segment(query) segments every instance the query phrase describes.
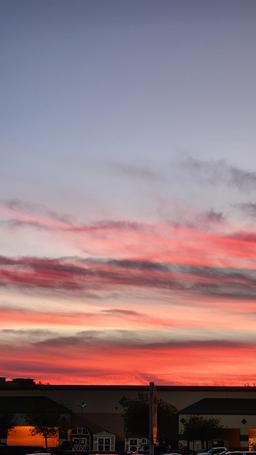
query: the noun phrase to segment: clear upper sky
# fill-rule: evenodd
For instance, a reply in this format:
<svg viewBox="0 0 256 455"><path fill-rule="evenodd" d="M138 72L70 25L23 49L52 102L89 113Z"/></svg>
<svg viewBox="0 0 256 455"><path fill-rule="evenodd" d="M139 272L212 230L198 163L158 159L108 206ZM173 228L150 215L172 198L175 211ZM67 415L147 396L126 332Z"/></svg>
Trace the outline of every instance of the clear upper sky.
<svg viewBox="0 0 256 455"><path fill-rule="evenodd" d="M84 382L87 373L87 383L140 383L153 379L161 383L248 383L255 373L256 283L255 263L256 243L255 220L256 216L255 91L256 69L256 4L254 0L100 0L0 0L0 305L2 313L0 333L2 376L29 376L53 382ZM243 373L236 369L244 361ZM21 352L26 361L19 364ZM170 363L175 366L175 375L171 372ZM184 355L191 364L184 366Z"/></svg>

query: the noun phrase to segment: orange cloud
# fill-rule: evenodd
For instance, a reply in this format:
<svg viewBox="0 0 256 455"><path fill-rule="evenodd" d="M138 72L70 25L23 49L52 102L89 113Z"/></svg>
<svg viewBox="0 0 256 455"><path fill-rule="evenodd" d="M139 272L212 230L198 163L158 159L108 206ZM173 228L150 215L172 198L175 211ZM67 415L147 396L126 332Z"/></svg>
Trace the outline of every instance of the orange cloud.
<svg viewBox="0 0 256 455"><path fill-rule="evenodd" d="M144 383L154 376L161 383L242 384L255 374L254 360L255 304L256 277L255 268L256 238L253 230L243 231L230 223L223 223L223 217L210 213L197 224L147 223L109 220L85 225L74 222L43 209L29 208L18 202L0 207L0 215L12 228L32 228L35 237L38 229L46 230L49 237L49 248L56 241L63 246L63 258L0 256L0 289L5 296L25 295L21 305L8 308L2 301L0 328L2 374L8 376L29 376L53 382L89 383ZM36 305L38 295L52 301L52 308ZM66 247L78 253L67 258ZM24 301L26 295L30 295L30 305Z"/></svg>
<svg viewBox="0 0 256 455"><path fill-rule="evenodd" d="M172 384L217 385L243 385L251 381L256 372L256 368L254 360L256 352L256 347L252 345L241 345L237 344L231 345L209 343L208 345L198 344L190 344L167 346L134 347L113 345L105 343L105 346L88 345L84 347L74 345L65 347L65 356L63 356L64 346L52 346L30 347L27 351L25 360L21 360L22 348L11 349L6 352L1 349L0 359L2 367L2 375L29 375L34 378L53 383L61 383L114 384L122 383L133 384L145 384L153 377L157 377L158 383Z"/></svg>

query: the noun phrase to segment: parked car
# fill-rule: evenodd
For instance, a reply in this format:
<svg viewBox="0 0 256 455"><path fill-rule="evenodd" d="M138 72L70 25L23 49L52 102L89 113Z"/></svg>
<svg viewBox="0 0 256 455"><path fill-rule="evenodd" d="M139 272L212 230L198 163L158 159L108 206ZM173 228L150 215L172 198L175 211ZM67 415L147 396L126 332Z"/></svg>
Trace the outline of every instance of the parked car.
<svg viewBox="0 0 256 455"><path fill-rule="evenodd" d="M88 455L92 453L92 451L78 450L76 450L74 445L74 441L73 441L65 440L67 441L63 441L60 446L53 449L52 451L52 455Z"/></svg>
<svg viewBox="0 0 256 455"><path fill-rule="evenodd" d="M149 451L149 445L147 444L143 444L145 445L141 445L136 451L136 453L143 454L148 453Z"/></svg>
<svg viewBox="0 0 256 455"><path fill-rule="evenodd" d="M215 455L226 454L228 450L226 447L221 447L222 446L218 447L213 447L208 450L209 451L202 452L198 452L198 455Z"/></svg>
<svg viewBox="0 0 256 455"><path fill-rule="evenodd" d="M161 454L162 455L182 455L180 453L176 452L168 452Z"/></svg>
<svg viewBox="0 0 256 455"><path fill-rule="evenodd" d="M235 451L229 451L225 452L225 455L256 455L256 451L241 451L237 450Z"/></svg>
<svg viewBox="0 0 256 455"><path fill-rule="evenodd" d="M46 454L50 455L51 453L50 449L40 448L42 449L35 448L35 450L32 446L29 451L24 455L48 455Z"/></svg>
<svg viewBox="0 0 256 455"><path fill-rule="evenodd" d="M36 455L34 454L39 455L46 455L48 453L49 455L49 452L47 451L41 452L35 451L37 452L33 452L25 454L26 455Z"/></svg>
<svg viewBox="0 0 256 455"><path fill-rule="evenodd" d="M49 451L48 451L43 447L37 446L31 447L33 446L19 446L5 445L1 445L0 448L0 455L22 455L33 454L37 453L37 455L41 454L46 455L48 452L48 455L49 455Z"/></svg>
<svg viewBox="0 0 256 455"><path fill-rule="evenodd" d="M154 446L154 455L162 455L167 453L168 451L168 449L166 445L162 445L160 444ZM138 450L135 453L143 455L147 455L149 452L149 445L147 444L143 444L145 445L140 446Z"/></svg>

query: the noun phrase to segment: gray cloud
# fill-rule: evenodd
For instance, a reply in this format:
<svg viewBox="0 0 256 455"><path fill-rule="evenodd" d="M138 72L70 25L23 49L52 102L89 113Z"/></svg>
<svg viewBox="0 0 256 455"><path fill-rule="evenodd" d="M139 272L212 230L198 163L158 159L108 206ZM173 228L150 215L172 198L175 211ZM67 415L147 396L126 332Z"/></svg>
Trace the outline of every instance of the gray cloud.
<svg viewBox="0 0 256 455"><path fill-rule="evenodd" d="M151 181L158 181L163 179L163 174L145 166L135 165L124 163L113 162L109 164L109 166L113 174L120 176L122 176L132 178L137 178Z"/></svg>
<svg viewBox="0 0 256 455"><path fill-rule="evenodd" d="M1 370L5 376L9 377L18 374L19 376L23 376L27 374L31 377L34 377L38 375L40 379L43 379L46 374L48 378L52 374L56 375L60 375L61 382L63 379L62 375L70 376L71 371L70 366L66 366L66 368L64 364L50 363L52 362L47 363L47 369L46 366L45 360L40 360L34 361L33 359L22 357L24 358L20 360L4 359L1 360ZM115 374L115 369L111 374L109 369L103 367L95 368L90 368L86 366L81 365L79 366L74 364L72 367L72 373L79 376L86 378L87 377L100 377L111 376Z"/></svg>
<svg viewBox="0 0 256 455"><path fill-rule="evenodd" d="M213 185L218 184L226 184L235 187L241 191L247 192L256 190L256 172L242 169L228 164L225 160L202 160L191 157L188 157L182 164L184 169L186 169L197 178L201 181L206 182Z"/></svg>
<svg viewBox="0 0 256 455"><path fill-rule="evenodd" d="M255 244L256 242L256 234L255 232L247 231L238 231L226 236L224 236L228 239L232 239L249 243Z"/></svg>
<svg viewBox="0 0 256 455"><path fill-rule="evenodd" d="M236 299L255 299L256 291L256 271L249 269L237 269L231 268L182 265L141 260L93 259L68 258L64 259L57 258L55 259L28 257L13 258L1 257L0 258L0 287L16 287L23 289L45 290L53 292L58 291L72 295L85 295L89 292L97 290L98 292L107 290L118 289L125 286L134 288L139 287L161 289L178 292L184 292L200 296L226 297Z"/></svg>
<svg viewBox="0 0 256 455"><path fill-rule="evenodd" d="M106 261L109 265L115 265L122 268L133 269L143 270L162 271L168 271L169 267L168 266L164 264L151 261L135 260L122 259L118 260L112 259L114 260L110 260Z"/></svg>
<svg viewBox="0 0 256 455"><path fill-rule="evenodd" d="M145 228L145 226L134 221L126 220L108 220L108 219L89 224L82 224L78 223L69 216L65 214L58 213L49 209L43 205L24 202L18 199L12 200L4 200L0 201L0 205L11 210L11 212L6 220L1 220L0 224L4 226L5 225L11 228L20 228L27 227L41 230L52 231L64 231L76 233L89 233L112 230L113 231L138 231ZM20 210L24 214L34 217L31 219L20 219L19 214Z"/></svg>
<svg viewBox="0 0 256 455"><path fill-rule="evenodd" d="M237 207L246 215L252 218L256 218L256 203L250 202L246 202L248 203L244 203L236 204L236 208Z"/></svg>
<svg viewBox="0 0 256 455"><path fill-rule="evenodd" d="M22 211L30 213L38 214L39 213L43 215L49 216L51 218L65 223L70 223L71 219L69 215L65 214L61 214L48 208L48 207L42 204L37 204L26 201L24 201L18 198L13 198L15 199L8 199L0 200L0 203L4 206L14 211Z"/></svg>
<svg viewBox="0 0 256 455"><path fill-rule="evenodd" d="M20 344L18 346L32 344L38 342L43 341L58 335L59 333L44 329L10 329L0 329L0 337L1 343L6 345L16 343Z"/></svg>
<svg viewBox="0 0 256 455"><path fill-rule="evenodd" d="M158 334L154 331L141 331L141 332L129 330L88 330L76 334L72 336L57 336L43 340L36 341L32 345L58 349L63 347L72 349L76 347L93 347L100 346L117 348L121 346L126 346L136 349L141 347L152 350L161 348L180 349L188 347L193 348L210 347L214 347L218 348L225 347L235 348L243 346L256 346L256 336L255 339L240 341L224 338L211 338L210 334L202 339L197 339L197 332L193 338L190 333L186 338L178 339L173 335L165 333Z"/></svg>
<svg viewBox="0 0 256 455"><path fill-rule="evenodd" d="M219 181L225 181L227 176L226 173L227 164L224 160L206 161L191 157L189 157L181 163L184 169L187 169L189 172L194 174L198 178L202 179L203 181L207 181L212 184L214 184Z"/></svg>
<svg viewBox="0 0 256 455"><path fill-rule="evenodd" d="M115 309L110 309L102 310L103 313L107 314L116 315L114 314L119 315L130 316L134 316L138 317L138 316L142 317L144 316L143 314L136 311L129 310L125 309L121 309L117 308L118 309L113 308Z"/></svg>
<svg viewBox="0 0 256 455"><path fill-rule="evenodd" d="M218 212L212 209L210 210L205 212L199 216L199 221L211 224L221 224L225 221L225 217L223 213L222 212Z"/></svg>
<svg viewBox="0 0 256 455"><path fill-rule="evenodd" d="M2 202L2 205L13 210L9 219L1 220L0 224L14 229L23 228L31 228L39 230L68 232L76 234L86 234L91 235L99 233L104 235L105 232L133 232L147 232L152 231L152 226L134 221L130 220L103 220L89 224L83 224L72 221L70 217L53 212L45 207L40 205L28 204L16 199ZM178 219L171 222L168 220L167 224L177 227L184 227L192 229L200 228L208 230L213 225L223 224L225 221L224 213L211 209L195 215L193 219ZM17 210L20 210L28 215L28 219L20 219ZM35 218L29 219L30 214ZM48 218L50 222L46 219Z"/></svg>
<svg viewBox="0 0 256 455"><path fill-rule="evenodd" d="M14 219L10 219L8 220L1 220L0 223L1 226L9 226L7 227L11 229L26 228L32 228L38 230L43 230L52 231L56 230L56 227L52 226L48 226L44 224L39 222L25 221L18 220Z"/></svg>
<svg viewBox="0 0 256 455"><path fill-rule="evenodd" d="M22 329L1 329L0 332L0 334L12 335L16 335L21 336L19 335L33 336L37 336L41 337L42 336L46 336L52 333L51 331L43 329L32 329L28 330Z"/></svg>
<svg viewBox="0 0 256 455"><path fill-rule="evenodd" d="M232 166L230 167L229 168L230 178L230 182L231 184L236 186L240 189L244 191L248 191L255 190L256 188L256 172L249 171L243 170L233 166Z"/></svg>
<svg viewBox="0 0 256 455"><path fill-rule="evenodd" d="M92 224L90 225L73 225L68 228L63 229L67 231L78 232L89 232L87 233L107 230L120 231L128 231L126 230L138 231L143 229L143 225L139 223L131 221L120 220L116 221L110 220L104 220Z"/></svg>

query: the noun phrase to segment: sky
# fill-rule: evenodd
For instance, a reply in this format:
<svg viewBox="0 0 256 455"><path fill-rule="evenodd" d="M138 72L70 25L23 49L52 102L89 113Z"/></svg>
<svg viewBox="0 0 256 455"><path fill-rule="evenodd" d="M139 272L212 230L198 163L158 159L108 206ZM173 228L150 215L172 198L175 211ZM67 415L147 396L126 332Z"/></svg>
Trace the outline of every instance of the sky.
<svg viewBox="0 0 256 455"><path fill-rule="evenodd" d="M256 162L255 91L256 69L256 4L254 0L156 0L1 0L0 5L0 326L0 375L8 378L25 377L54 384L147 384L150 380L160 385L254 385L256 381Z"/></svg>

